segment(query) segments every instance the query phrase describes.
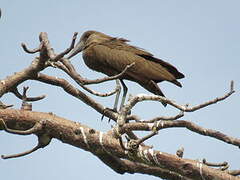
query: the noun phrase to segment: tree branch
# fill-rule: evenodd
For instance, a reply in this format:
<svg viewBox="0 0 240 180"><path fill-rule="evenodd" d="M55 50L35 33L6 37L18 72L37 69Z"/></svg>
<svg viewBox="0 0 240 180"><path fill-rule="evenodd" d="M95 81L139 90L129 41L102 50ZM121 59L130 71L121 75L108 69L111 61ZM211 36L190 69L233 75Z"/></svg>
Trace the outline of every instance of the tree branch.
<svg viewBox="0 0 240 180"><path fill-rule="evenodd" d="M33 80L37 80L38 81L56 86L58 86L62 88L69 94L79 99L96 110L97 111L102 114L104 113L105 115L106 116L112 119L117 119L117 113L109 110L106 110L105 107L98 103L90 97L78 89L73 86L68 82L64 79L55 77L49 76L45 74L39 73L38 76L33 78Z"/></svg>
<svg viewBox="0 0 240 180"><path fill-rule="evenodd" d="M177 128L181 127L186 128L191 131L202 135L212 137L216 139L220 140L229 144L234 145L240 147L240 139L232 137L218 131L201 127L192 122L183 120L180 120L176 121L159 121L156 123L149 123L133 122L125 124L122 128L120 133L122 134L126 132L127 131L151 131L154 126L156 126L157 130L159 130L169 128Z"/></svg>
<svg viewBox="0 0 240 180"><path fill-rule="evenodd" d="M35 97L26 97L25 100L22 94L19 92L17 88L13 88L11 91L15 96L22 100L24 99L25 101L38 101L43 99L47 96L45 95L43 95Z"/></svg>
<svg viewBox="0 0 240 180"><path fill-rule="evenodd" d="M206 180L214 179L223 180L229 179L234 180L240 179L236 176L240 174L238 170L231 171L227 170L228 165L196 161L182 158L183 154L183 149L177 150L177 156L155 150L149 146L142 143L156 134L161 129L176 127L184 127L196 133L214 138L233 145L240 147L240 139L234 138L226 135L218 131L204 128L197 125L189 121L178 120L184 116L184 112L192 112L213 104L224 100L234 93L234 84L232 80L230 86L230 91L223 96L195 106L184 105L180 105L173 101L164 97L152 95L145 95L141 94L131 98L125 106L117 113L106 108L69 83L65 79L49 76L39 72L50 66L57 67L65 72L73 79L84 89L93 94L100 96L109 96L119 91L118 85L114 91L105 94L96 92L86 87L87 84L94 84L116 79L121 78L135 63L128 65L119 75L93 80L88 80L77 73L72 65L67 59L63 58L65 54L69 53L74 46L77 34L74 34L69 48L59 54L55 54L54 50L51 46L46 33L42 32L39 37L40 41L39 47L32 50L28 49L26 45L22 44L23 50L28 53L35 53L39 52L39 57L35 58L30 66L23 70L10 76L5 79L0 81L0 98L6 93L11 92L19 98L23 100L23 105L28 101L35 101L44 98L43 96L29 98L26 94L27 88L25 88L23 94L20 94L17 89L18 85L27 80L34 80L60 87L66 92L82 101L96 110L117 122L117 125L106 133L101 132L79 123L73 122L57 116L51 113L32 112L30 108L20 110L8 109L11 105L5 105L0 102L0 130L3 129L7 132L22 135L34 134L38 136L38 145L32 149L23 153L6 156L1 157L5 159L24 156L46 146L50 143L52 138L56 138L63 142L83 149L91 152L99 158L104 163L116 172L121 174L128 173L140 173L147 174L167 179ZM180 110L179 114L169 117L161 116L148 120L141 120L141 118L135 115L129 115L129 113L136 104L145 100L157 101L166 103ZM138 138L132 131L153 131L150 134L142 138ZM128 142L123 142L121 136L124 133L128 134ZM207 166L218 166L222 168L215 169ZM129 120L134 120L137 122L129 122Z"/></svg>
<svg viewBox="0 0 240 180"><path fill-rule="evenodd" d="M117 139L112 136L111 133L106 133L103 137L102 141L100 137L100 132L84 125L79 123L73 122L57 116L50 113L44 113L28 111L17 110L11 109L5 109L0 111L0 118L2 118L8 126L8 128L14 129L18 129L20 127L30 128L34 124L41 121L40 119L45 119L44 123L44 127L48 132L47 136L51 138L56 138L63 142L92 152L96 154L103 153L108 153L116 157L126 159L132 162L137 163L142 163L146 164L146 167L152 166L162 168L168 171L173 171L177 174L190 179L202 180L202 176L207 180L213 179L213 178L217 179L224 180L232 178L232 180L239 179L228 174L223 171L218 170L210 168L198 162L177 157L177 156L150 149L144 149L141 145L136 153L126 154L124 150L121 147ZM160 174L151 173L150 167L150 169L146 170L149 174L149 175L160 176L161 172L157 172ZM191 173L188 172L191 168Z"/></svg>
<svg viewBox="0 0 240 180"><path fill-rule="evenodd" d="M140 94L131 98L124 108L124 111L128 112L138 103L144 101L157 101L166 103L173 106L181 111L186 112L193 112L197 110L201 109L205 107L216 103L222 101L230 96L235 92L234 87L234 83L235 82L231 81L230 86L230 91L221 97L218 97L214 99L198 105L191 107L190 108L188 104L186 105L180 105L175 102L174 101L164 97L155 95L150 95Z"/></svg>

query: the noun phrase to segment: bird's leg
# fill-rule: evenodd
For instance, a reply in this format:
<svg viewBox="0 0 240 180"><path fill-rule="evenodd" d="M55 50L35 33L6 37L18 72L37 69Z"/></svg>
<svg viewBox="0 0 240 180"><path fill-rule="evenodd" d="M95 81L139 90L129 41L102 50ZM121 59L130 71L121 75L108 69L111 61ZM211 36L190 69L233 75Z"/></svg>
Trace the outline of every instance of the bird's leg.
<svg viewBox="0 0 240 180"><path fill-rule="evenodd" d="M121 91L121 87L119 81L119 79L116 79L116 85L117 91L114 103L114 105L113 109L109 108L105 108L105 110L103 111L109 110L115 112L117 112L117 108L118 104ZM105 112L103 112L101 119L102 121L105 115ZM108 122L110 122L111 119L109 118Z"/></svg>
<svg viewBox="0 0 240 180"><path fill-rule="evenodd" d="M121 83L123 87L123 94L121 103L120 107L120 111L121 110L125 102L126 97L128 89L124 82L122 81L124 80L120 80Z"/></svg>
<svg viewBox="0 0 240 180"><path fill-rule="evenodd" d="M113 109L116 113L117 112L117 108L118 104L121 91L121 89L120 87L116 94L114 105Z"/></svg>

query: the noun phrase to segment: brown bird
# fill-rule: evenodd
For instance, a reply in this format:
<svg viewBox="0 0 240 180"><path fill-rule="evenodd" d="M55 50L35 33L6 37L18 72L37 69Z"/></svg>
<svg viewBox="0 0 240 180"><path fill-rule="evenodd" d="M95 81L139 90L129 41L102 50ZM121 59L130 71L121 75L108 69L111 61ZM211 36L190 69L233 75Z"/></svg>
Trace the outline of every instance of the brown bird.
<svg viewBox="0 0 240 180"><path fill-rule="evenodd" d="M156 95L163 96L164 95L158 86L157 83L164 81L168 81L180 87L182 87L181 83L176 80L179 79L184 78L184 75L180 72L172 65L160 59L156 58L150 53L144 50L134 46L128 44L129 40L121 38L112 37L100 32L94 31L87 31L81 36L80 40L75 47L70 53L69 58L73 57L78 53L82 51L83 53L82 55L85 63L89 68L99 72L101 72L109 76L112 76L121 73L124 69L128 65L135 63L132 67L128 69L126 73L121 77L120 81L122 84L124 90L121 104L120 109L123 105L126 97L127 92L127 88L122 79L124 79L136 82L144 88L152 93ZM162 104L166 107L166 102ZM114 108L116 111L116 103Z"/></svg>

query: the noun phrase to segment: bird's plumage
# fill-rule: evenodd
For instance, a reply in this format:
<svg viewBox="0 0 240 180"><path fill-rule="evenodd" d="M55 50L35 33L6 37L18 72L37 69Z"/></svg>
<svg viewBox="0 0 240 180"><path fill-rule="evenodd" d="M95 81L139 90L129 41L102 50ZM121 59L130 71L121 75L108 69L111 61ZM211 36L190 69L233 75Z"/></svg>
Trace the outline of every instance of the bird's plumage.
<svg viewBox="0 0 240 180"><path fill-rule="evenodd" d="M75 49L70 56L71 57L78 53L79 51L83 51L83 58L86 65L90 68L96 71L101 72L109 76L112 76L121 73L127 65L135 63L124 75L121 79L125 79L136 82L149 91L157 95L165 96L164 95L158 86L157 83L164 81L168 81L180 87L183 85L176 80L179 79L184 78L184 75L177 70L174 66L160 59L156 58L150 53L144 50L128 44L128 40L121 38L115 38L99 32L93 31L86 31L81 37L80 41L77 46L79 50Z"/></svg>

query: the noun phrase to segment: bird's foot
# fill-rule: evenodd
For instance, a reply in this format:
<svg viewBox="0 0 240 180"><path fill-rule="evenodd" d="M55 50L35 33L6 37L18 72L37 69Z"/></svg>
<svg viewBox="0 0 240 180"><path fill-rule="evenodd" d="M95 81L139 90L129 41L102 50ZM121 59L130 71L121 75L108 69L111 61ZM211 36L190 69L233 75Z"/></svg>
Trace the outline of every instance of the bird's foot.
<svg viewBox="0 0 240 180"><path fill-rule="evenodd" d="M102 117L101 118L101 122L105 116L105 115L107 111L111 111L115 113L119 113L118 112L116 108L110 109L112 108L105 108L103 111ZM110 122L111 118L109 118L108 120L108 124Z"/></svg>

